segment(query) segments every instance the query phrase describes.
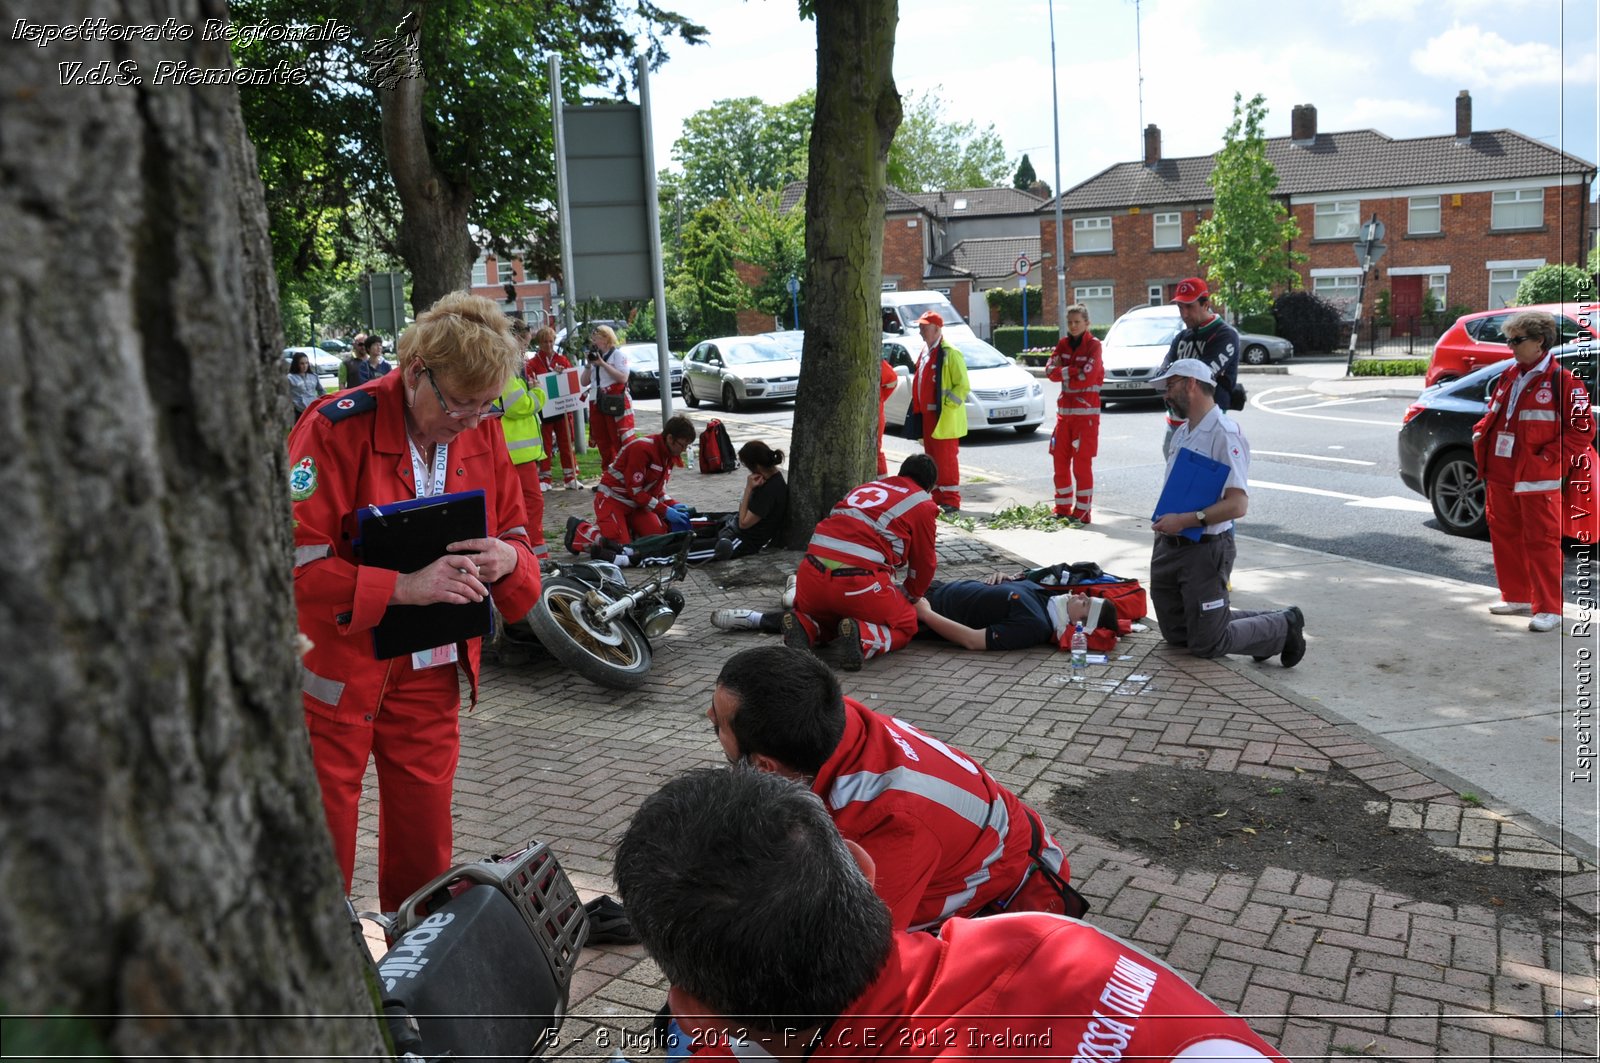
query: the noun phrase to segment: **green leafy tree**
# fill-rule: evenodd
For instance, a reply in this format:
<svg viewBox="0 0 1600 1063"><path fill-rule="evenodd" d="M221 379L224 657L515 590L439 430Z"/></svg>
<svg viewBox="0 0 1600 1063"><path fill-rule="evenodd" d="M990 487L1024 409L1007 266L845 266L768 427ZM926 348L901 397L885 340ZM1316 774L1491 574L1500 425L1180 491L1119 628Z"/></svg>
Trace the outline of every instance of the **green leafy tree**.
<svg viewBox="0 0 1600 1063"><path fill-rule="evenodd" d="M536 273L557 274L553 153L546 56L561 55L564 99L577 100L584 86L602 85L619 96L631 77L631 60L640 47L652 67L661 64L668 37L698 44L706 30L681 16L648 3L635 8L618 0L532 0L526 3L456 0L417 4L404 0L327 0L312 21L337 21L354 29L348 40L311 43L241 39L233 53L240 66L304 68L305 83L258 86L240 94L248 132L258 147L279 274L294 276L344 260L355 237L341 221L353 204L363 206L386 252L404 261L413 279L413 306L421 310L446 292L467 286L480 241L500 252L519 251ZM236 23L305 23L305 5L297 0L234 0L230 11ZM387 40L394 61L385 66L381 49Z"/></svg>
<svg viewBox="0 0 1600 1063"><path fill-rule="evenodd" d="M1002 141L992 124L980 130L972 122L951 122L944 118L945 105L936 93L907 94L903 118L892 143L887 164L888 183L906 192L931 192L950 189L1002 186L1009 173Z"/></svg>
<svg viewBox="0 0 1600 1063"><path fill-rule="evenodd" d="M1013 179L1012 188L1019 190L1029 190L1037 180L1037 176L1027 153L1023 153Z"/></svg>
<svg viewBox="0 0 1600 1063"><path fill-rule="evenodd" d="M720 231L729 262L719 275L708 279L708 297L714 306L729 312L751 309L779 317L792 306L786 285L789 277L804 274L805 254L804 213L799 210L781 210L779 189L748 189L737 184L732 195L709 208L721 217ZM753 283L744 280L733 266L734 260L758 268L761 278Z"/></svg>
<svg viewBox="0 0 1600 1063"><path fill-rule="evenodd" d="M1594 274L1580 266L1568 264L1548 264L1534 270L1520 282L1510 304L1516 306L1594 300Z"/></svg>
<svg viewBox="0 0 1600 1063"><path fill-rule="evenodd" d="M1190 242L1197 248L1200 267L1234 319L1269 310L1275 288L1293 289L1299 282L1292 265L1306 257L1289 251L1289 243L1301 234L1297 222L1271 194L1278 183L1274 167L1267 159L1262 126L1267 111L1260 93L1241 107L1241 94L1235 93L1233 118L1207 181L1214 193L1212 215L1200 222Z"/></svg>
<svg viewBox="0 0 1600 1063"><path fill-rule="evenodd" d="M754 97L721 100L689 117L672 149L672 157L683 169L677 184L684 210L694 210L734 193L737 188L776 189L803 176L816 94L809 90L785 104L769 105Z"/></svg>

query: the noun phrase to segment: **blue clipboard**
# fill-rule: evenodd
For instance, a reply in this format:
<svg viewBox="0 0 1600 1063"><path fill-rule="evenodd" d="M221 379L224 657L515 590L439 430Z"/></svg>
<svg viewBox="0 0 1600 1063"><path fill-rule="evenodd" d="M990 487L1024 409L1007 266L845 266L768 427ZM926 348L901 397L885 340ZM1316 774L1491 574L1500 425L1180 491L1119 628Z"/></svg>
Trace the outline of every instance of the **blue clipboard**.
<svg viewBox="0 0 1600 1063"><path fill-rule="evenodd" d="M417 571L445 555L448 543L487 536L485 492L480 489L415 499L356 511L359 536L354 545L360 563L407 573ZM389 659L489 634L493 617L489 598L481 602L459 604L441 603L419 606L390 605L373 631L375 658Z"/></svg>
<svg viewBox="0 0 1600 1063"><path fill-rule="evenodd" d="M1214 505L1221 499L1230 470L1228 465L1205 456L1189 448L1179 448L1152 517L1152 521L1167 513L1193 513ZM1193 541L1198 541L1205 530L1201 527L1185 528L1180 534Z"/></svg>

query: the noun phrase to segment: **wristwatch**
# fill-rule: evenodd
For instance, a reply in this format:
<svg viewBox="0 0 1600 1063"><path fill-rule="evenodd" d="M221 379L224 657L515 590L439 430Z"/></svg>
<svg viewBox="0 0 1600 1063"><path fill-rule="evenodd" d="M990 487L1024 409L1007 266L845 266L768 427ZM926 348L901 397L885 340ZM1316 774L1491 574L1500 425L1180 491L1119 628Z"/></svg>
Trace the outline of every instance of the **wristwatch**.
<svg viewBox="0 0 1600 1063"><path fill-rule="evenodd" d="M1202 509L1203 510L1197 510L1194 515L1198 521L1200 526L1204 527L1208 523L1206 511Z"/></svg>

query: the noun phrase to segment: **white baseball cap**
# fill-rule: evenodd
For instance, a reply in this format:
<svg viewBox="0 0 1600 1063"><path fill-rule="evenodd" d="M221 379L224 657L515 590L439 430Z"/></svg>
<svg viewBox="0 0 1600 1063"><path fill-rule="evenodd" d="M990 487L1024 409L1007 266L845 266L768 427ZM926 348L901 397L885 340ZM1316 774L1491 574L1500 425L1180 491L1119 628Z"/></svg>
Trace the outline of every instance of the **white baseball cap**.
<svg viewBox="0 0 1600 1063"><path fill-rule="evenodd" d="M1179 376L1193 378L1214 386L1216 381L1210 367L1198 359L1186 358L1174 361L1158 376L1151 379L1150 384L1161 384L1172 377Z"/></svg>

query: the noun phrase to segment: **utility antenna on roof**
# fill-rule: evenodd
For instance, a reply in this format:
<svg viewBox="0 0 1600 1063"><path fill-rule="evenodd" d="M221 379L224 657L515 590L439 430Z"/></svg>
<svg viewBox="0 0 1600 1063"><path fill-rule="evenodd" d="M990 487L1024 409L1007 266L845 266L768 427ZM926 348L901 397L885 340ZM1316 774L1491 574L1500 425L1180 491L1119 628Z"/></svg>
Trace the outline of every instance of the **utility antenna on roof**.
<svg viewBox="0 0 1600 1063"><path fill-rule="evenodd" d="M1137 88L1139 119L1137 129L1143 131L1145 127L1143 112L1143 98L1142 53L1140 19L1140 0L1134 0L1136 16L1136 56Z"/></svg>

